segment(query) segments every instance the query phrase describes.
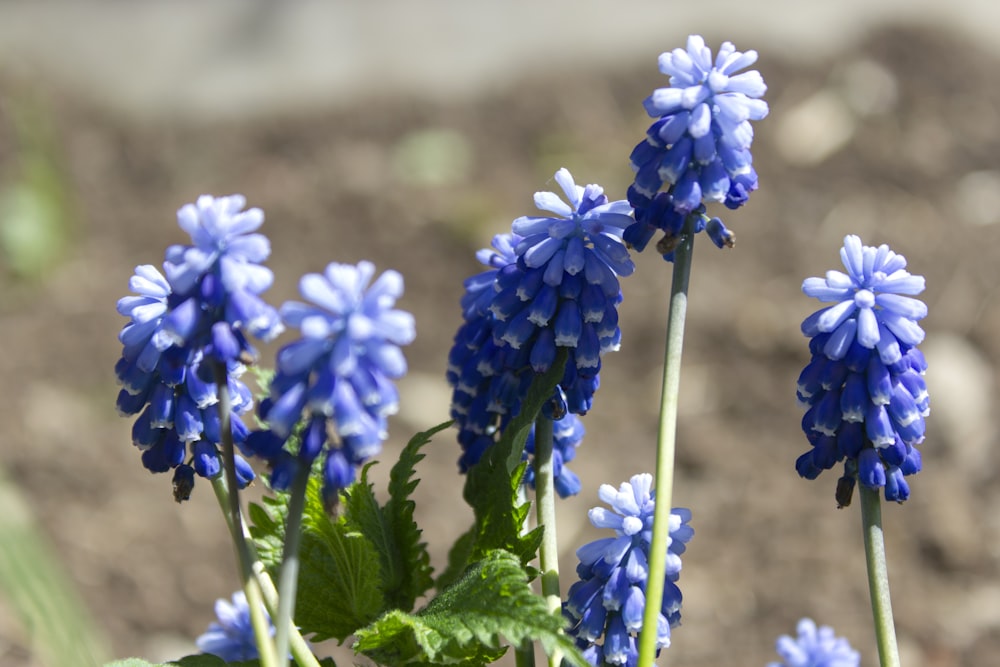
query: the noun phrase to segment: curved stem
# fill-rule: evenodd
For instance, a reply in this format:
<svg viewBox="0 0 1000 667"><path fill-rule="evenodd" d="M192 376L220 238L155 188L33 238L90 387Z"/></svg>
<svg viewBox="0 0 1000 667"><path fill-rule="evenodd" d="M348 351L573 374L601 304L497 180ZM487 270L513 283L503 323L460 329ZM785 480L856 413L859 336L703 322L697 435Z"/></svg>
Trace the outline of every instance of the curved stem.
<svg viewBox="0 0 1000 667"><path fill-rule="evenodd" d="M260 586L251 566L252 560L244 533L244 524L238 492L238 481L235 466L235 454L231 428L231 400L228 389L228 380L225 367L217 361L212 361L211 366L217 389L218 400L217 407L219 415L222 444L223 464L228 492L229 525L249 609L253 629L262 667L273 667L277 664L274 644L271 639L269 624L264 614L262 594Z"/></svg>
<svg viewBox="0 0 1000 667"><path fill-rule="evenodd" d="M534 461L537 522L543 529L539 560L541 572L541 587L550 613L557 613L561 608L561 598L559 578L558 545L556 525L553 452L553 421L540 413L535 422L534 433ZM549 667L558 667L563 660L558 650L549 657Z"/></svg>
<svg viewBox="0 0 1000 667"><path fill-rule="evenodd" d="M862 484L860 488L861 508L868 579L880 663L881 667L899 667L900 663L893 620L883 533L881 523L881 501L878 490L870 489Z"/></svg>
<svg viewBox="0 0 1000 667"><path fill-rule="evenodd" d="M276 630L276 651L283 665L288 663L290 629L295 626L293 621L299 566L298 554L301 541L301 525L305 502L306 491L311 469L306 465L300 465L291 488L286 524L279 584L279 599Z"/></svg>
<svg viewBox="0 0 1000 667"><path fill-rule="evenodd" d="M650 553L643 626L639 639L639 667L652 667L656 652L657 630L663 595L671 509L681 360L694 235L690 216L685 224L681 242L675 250L670 302L665 346L660 409L655 483L656 497L653 534Z"/></svg>
<svg viewBox="0 0 1000 667"><path fill-rule="evenodd" d="M242 527L243 540L247 547L247 553L250 558L249 568L256 583L261 591L264 605L271 617L277 617L279 599L277 590L266 570L256 553L245 521L241 521ZM290 646L292 655L300 667L321 667L308 644L294 625L290 630ZM212 481L214 491L227 524L232 531L232 518L228 511L229 503L229 496L224 477L221 476Z"/></svg>

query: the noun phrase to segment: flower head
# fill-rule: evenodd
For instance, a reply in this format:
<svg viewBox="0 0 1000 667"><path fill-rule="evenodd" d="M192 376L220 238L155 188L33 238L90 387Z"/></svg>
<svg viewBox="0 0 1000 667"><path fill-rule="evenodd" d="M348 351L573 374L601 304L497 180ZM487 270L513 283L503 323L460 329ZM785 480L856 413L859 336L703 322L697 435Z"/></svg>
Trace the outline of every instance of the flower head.
<svg viewBox="0 0 1000 667"><path fill-rule="evenodd" d="M152 472L174 471L174 495L178 502L189 499L195 475L211 479L221 473L219 446L222 440L218 410L218 392L215 383L204 379L205 356L202 349L175 346L173 339L164 332L164 320L169 314L174 293L169 282L151 265L138 266L129 284L135 295L122 298L118 303L118 313L130 318L118 336L123 346L122 357L116 366L116 374L122 387L117 400L118 412L124 416L137 416L132 431L133 443L141 450L143 465ZM246 386L238 379L244 370L242 364L232 361L227 364L227 382L232 411L230 415L233 440L241 446L247 435L247 430L240 417L252 408L252 398ZM255 476L247 462L237 455L237 474L241 486L246 486Z"/></svg>
<svg viewBox="0 0 1000 667"><path fill-rule="evenodd" d="M915 276L906 271L906 258L895 253L886 245L875 247L863 246L859 236L847 235L840 256L847 273L831 270L823 278L815 277L804 280L802 291L808 296L833 305L816 312L802 323L802 332L810 338L823 333L830 334L823 351L830 359L843 359L854 342L869 350L876 348L884 364L897 363L902 357L902 348L916 346L924 340L924 332L916 321L927 316L927 307L923 302L910 297L924 291L925 283L923 276Z"/></svg>
<svg viewBox="0 0 1000 667"><path fill-rule="evenodd" d="M802 284L805 294L833 304L807 317L801 331L810 338L811 361L800 375L797 390L798 401L807 409L802 425L813 449L800 456L795 466L801 476L811 479L845 459L845 473L837 495L840 505L848 504L855 479L871 489L884 488L887 500L904 501L909 497L909 486L903 478L921 469L920 453L915 447L924 440L925 417L929 415L929 398L923 376L927 364L917 346L925 335L916 321L927 315L926 305L910 297L924 290L924 278L905 272L906 260L885 246L865 247L857 236L847 236L840 254L847 272L831 271L824 278L809 278Z"/></svg>
<svg viewBox="0 0 1000 667"><path fill-rule="evenodd" d="M223 599L217 600L215 606L217 621L210 624L206 632L197 638L196 645L202 652L215 655L227 662L234 662L255 660L260 658L253 629L251 624L249 604L242 590L233 594L231 603ZM268 622L272 637L276 631L268 616Z"/></svg>
<svg viewBox="0 0 1000 667"><path fill-rule="evenodd" d="M658 245L659 252L670 261L685 220L693 216L695 233L707 228L714 243L721 247L733 245L733 236L717 218L709 219L705 214L705 202L720 202L732 209L742 206L758 183L750 149L753 137L752 121L762 120L768 113L768 104L761 98L767 89L763 79L757 70L743 71L757 60L756 51L738 52L731 42L723 42L715 59L701 36L691 35L686 48L660 54L658 69L669 78L669 86L655 90L643 103L647 113L655 119L646 136L632 151L630 161L636 176L627 196L635 211L635 223L624 238L641 251L657 229L667 234Z"/></svg>
<svg viewBox="0 0 1000 667"><path fill-rule="evenodd" d="M397 271L387 271L373 281L375 266L368 261L353 265L331 263L322 274L307 274L300 280L300 293L308 303L289 301L279 309L285 325L299 329L302 337L278 350L276 372L271 384L269 399L261 406L261 417L268 422L269 430L252 436L247 445L272 463L274 470L273 484L281 489L290 477L290 467L310 464L322 451L326 451L324 494L328 502L336 502L337 492L352 482L355 467L379 451L387 429L387 416L398 411L398 394L392 381L406 375L407 365L399 346L411 343L416 334L412 314L393 308L403 291L403 278ZM304 416L309 418L302 435L297 459L281 447Z"/></svg>
<svg viewBox="0 0 1000 667"><path fill-rule="evenodd" d="M513 233L495 236L492 249L481 250L476 256L489 269L464 281L466 291L461 301L464 322L457 332L449 357L447 378L453 389L451 413L456 423L463 452L459 465L463 473L476 463L520 409L521 401L536 374L549 371L561 347L568 357L562 380L548 408L556 421L566 413L583 414L589 410L597 387L602 353L618 348L619 336L617 306L621 299L618 275L630 275L635 268L621 239L622 229L632 221L626 201L609 202L599 185L577 186L569 172L563 168L554 175L568 202L551 192L535 193L536 205L553 216L522 217L512 222ZM582 429L564 421L567 438L555 441L563 462L567 461L582 437ZM560 493L567 495L579 491L579 479L565 467L560 467Z"/></svg>
<svg viewBox="0 0 1000 667"><path fill-rule="evenodd" d="M847 639L835 636L833 628L826 626L817 627L811 619L803 618L797 625L797 639L787 635L780 636L776 643L776 650L782 661L769 663L767 667L858 667L860 663L860 655L850 645Z"/></svg>
<svg viewBox="0 0 1000 667"><path fill-rule="evenodd" d="M174 292L171 310L164 323L164 332L176 345L201 348L220 361L252 358L256 355L245 336L249 334L266 341L275 338L283 329L277 312L258 296L273 283L273 272L260 264L270 255L270 244L265 236L254 232L263 223L263 212L255 207L243 212L246 201L242 194L218 198L203 194L195 204L186 204L177 213L178 225L191 236L193 245L172 245L166 252L164 270Z"/></svg>
<svg viewBox="0 0 1000 667"><path fill-rule="evenodd" d="M635 638L642 627L655 502L651 474L639 474L616 489L609 485L601 485L598 496L612 509L598 507L590 510L589 517L595 527L613 529L615 536L596 540L578 549L579 564L576 570L581 579L571 586L563 610L572 623L569 633L588 649L586 653L596 666L605 662L616 665L634 664L637 653ZM657 649L670 645L670 628L679 624L682 595L676 584L681 570L681 557L694 532L689 523L691 516L690 510L676 507L671 514L664 595L657 626ZM603 637L603 644L596 644Z"/></svg>

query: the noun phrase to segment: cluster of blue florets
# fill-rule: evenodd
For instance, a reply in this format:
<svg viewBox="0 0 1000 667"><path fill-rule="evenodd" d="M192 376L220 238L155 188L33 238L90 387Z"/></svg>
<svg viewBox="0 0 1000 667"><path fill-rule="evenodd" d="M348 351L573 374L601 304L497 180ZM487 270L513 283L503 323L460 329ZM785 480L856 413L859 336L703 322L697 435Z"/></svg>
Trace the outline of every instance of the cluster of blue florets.
<svg viewBox="0 0 1000 667"><path fill-rule="evenodd" d="M632 220L627 201L610 202L599 185L577 186L569 172L563 168L554 175L567 201L552 192L536 192L535 205L552 215L520 217L512 223L512 234L495 237L492 250L481 251L477 257L490 269L466 280L462 302L463 320L449 355L448 379L453 389L451 413L457 424L463 453L458 464L463 472L476 463L517 411L534 377L551 369L560 348L568 354L563 377L547 409L549 418L562 419L566 414L583 415L590 409L599 381L602 354L618 348L620 340L617 307L622 298L618 276L629 276L635 268L620 237ZM560 464L560 493L577 492L580 482ZM562 463L568 461L579 437L572 446L556 449ZM578 430L572 421L556 428L558 432L572 433Z"/></svg>
<svg viewBox="0 0 1000 667"><path fill-rule="evenodd" d="M647 113L656 119L629 158L636 177L628 192L628 200L635 210L635 223L625 232L624 241L642 251L658 230L664 233L656 248L666 259L671 260L685 224L690 218L694 233L705 230L718 247L732 246L735 238L719 218L706 216L706 202L720 202L732 209L742 206L759 184L750 149L754 137L750 121L762 120L768 114L768 105L761 97L767 88L757 70L740 72L757 61L756 51L738 52L731 42L724 42L714 60L702 37L694 34L688 38L687 47L660 54L659 70L670 78L670 86L656 90L643 102Z"/></svg>
<svg viewBox="0 0 1000 667"><path fill-rule="evenodd" d="M339 492L353 482L357 467L380 451L387 434L387 417L398 410L398 394L393 381L405 375L408 366L399 346L411 343L416 334L413 315L393 307L403 292L403 277L396 271L386 271L373 281L375 267L368 261L357 265L329 264L322 274L307 274L300 280L300 293L308 303L288 301L279 310L285 325L301 330L301 338L282 347L278 352L276 372L270 384L270 396L261 403L259 414L269 427L248 437L247 448L271 463L273 488L287 489L298 470L309 469L322 453L323 497L328 506L336 505ZM291 435L298 434L296 445L288 445Z"/></svg>
<svg viewBox="0 0 1000 667"><path fill-rule="evenodd" d="M563 611L570 620L569 634L576 638L588 661L594 665L635 665L638 657L636 639L642 628L655 503L651 474L638 474L617 488L606 484L600 487L598 495L612 510L601 507L590 509L589 516L594 527L614 530L615 536L596 540L577 549L579 580L570 587ZM694 533L689 524L691 512L683 508L674 508L670 516L669 537L664 592L656 629L656 645L658 650L670 645L670 628L679 624L682 596L677 584L681 570L681 557Z"/></svg>
<svg viewBox="0 0 1000 667"><path fill-rule="evenodd" d="M921 456L916 446L924 440L925 418L929 413L929 398L923 377L927 362L917 347L925 335L917 321L927 315L926 305L912 296L924 291L924 277L911 275L905 269L907 260L884 245L877 247L863 246L858 236L846 236L840 256L847 272L829 271L825 278L808 278L802 286L807 295L835 304L817 311L802 323L802 332L810 338L811 360L799 377L797 395L806 410L802 425L812 447L795 462L799 474L811 480L840 461L845 461L845 471L838 489L838 503L848 505L855 480L870 488L883 489L887 500L904 502L911 492L905 478L921 470Z"/></svg>
<svg viewBox="0 0 1000 667"><path fill-rule="evenodd" d="M133 442L142 452L143 465L154 473L174 470L174 497L179 501L189 498L196 474L213 479L220 473L221 418L217 410L219 380L226 382L231 404L230 422L233 442L242 447L247 439L247 429L240 417L252 408L252 395L239 378L256 354L246 335L269 341L283 330L277 313L258 296L272 284L272 271L261 265L271 250L265 237L254 232L263 223L263 213L255 207L244 211L245 199L239 195L217 198L205 195L178 210L178 223L191 237L193 244L172 246L166 252L163 275L152 265L139 266L129 283L134 294L118 301L118 312L130 319L118 336L124 348L115 372L123 388L116 403L123 416L138 415L133 428ZM238 482L245 487L254 477L253 469L237 455L236 468Z"/></svg>

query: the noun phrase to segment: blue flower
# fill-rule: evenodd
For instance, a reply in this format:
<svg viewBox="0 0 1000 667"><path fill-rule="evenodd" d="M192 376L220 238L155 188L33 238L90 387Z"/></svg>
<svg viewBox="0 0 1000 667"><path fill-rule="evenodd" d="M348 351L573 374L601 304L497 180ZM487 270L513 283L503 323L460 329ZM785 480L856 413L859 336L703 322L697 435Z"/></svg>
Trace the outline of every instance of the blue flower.
<svg viewBox="0 0 1000 667"><path fill-rule="evenodd" d="M495 319L492 332L494 341L501 341L515 350L527 350L527 361L537 374L547 371L556 358L557 348L566 348L569 354L562 386L570 413L585 414L590 408L603 353L618 349L621 337L617 307L622 298L618 277L632 275L634 265L621 238L625 228L632 223L629 204L625 200L610 202L598 185L577 186L567 169L561 169L554 175L569 203L549 191L535 194L535 206L556 216L527 216L516 219L512 225L512 233L522 237L515 247L517 262L497 271L496 294L489 307Z"/></svg>
<svg viewBox="0 0 1000 667"><path fill-rule="evenodd" d="M164 332L175 345L201 349L221 362L255 357L255 352L245 337L245 332L265 341L275 338L283 329L277 312L258 296L273 283L273 272L260 264L270 255L270 244L265 236L254 232L263 222L263 212L256 207L243 211L246 201L242 194L218 198L203 194L195 204L186 204L177 213L178 225L191 236L193 246L175 245L167 249L164 265L165 273L174 293L169 313L164 322Z"/></svg>
<svg viewBox="0 0 1000 667"><path fill-rule="evenodd" d="M269 399L262 404L260 413L270 430L253 434L247 446L272 463L274 487L284 488L298 465L309 465L324 450L324 496L328 504L336 503L338 491L353 481L355 467L379 452L387 430L387 416L398 411L398 393L392 381L405 375L407 368L400 346L411 343L416 334L412 314L392 307L403 292L403 278L397 271L386 271L372 283L376 268L369 261L355 265L330 263L323 274L307 274L300 280L300 293L308 303L289 301L279 309L284 323L301 331L301 338L281 348L277 353L276 373L271 383ZM304 415L308 418L302 431L296 457L282 447Z"/></svg>
<svg viewBox="0 0 1000 667"><path fill-rule="evenodd" d="M756 51L738 52L732 43L724 41L713 63L711 52L700 35L688 37L687 48L661 54L659 61L660 72L670 77L670 87L656 89L643 103L647 113L657 119L648 131L646 141L637 145L631 156L632 167L636 172L635 188L641 194L651 199L667 182L674 196L673 205L678 212L689 213L704 201L722 202L733 208L742 205L757 183L750 152L753 134L750 122L763 119L768 114L768 104L761 98L767 87L757 70L738 73L758 60Z"/></svg>
<svg viewBox="0 0 1000 667"><path fill-rule="evenodd" d="M787 635L780 636L776 643L776 651L781 658L781 662L770 662L767 667L858 667L860 663L860 654L853 649L845 638L835 636L833 628L826 626L817 627L811 619L803 618L797 625L797 639Z"/></svg>
<svg viewBox="0 0 1000 667"><path fill-rule="evenodd" d="M519 408L535 374L549 370L559 347L568 348L569 357L561 383L546 410L557 420L567 413L584 414L590 409L603 353L617 348L620 338L616 305L622 300L617 275L628 275L635 269L620 238L623 227L631 222L627 202L609 202L598 185L577 186L568 171L562 168L555 176L570 203L547 191L534 195L538 207L559 217L522 217L513 222L514 233L495 236L492 249L481 250L476 257L489 269L467 279L461 302L464 322L457 332L449 357L447 378L453 389L451 414L457 425L463 453L458 463L462 472L467 471L497 439ZM557 423L557 461L567 462L582 438L582 424L566 421L561 430ZM579 492L579 480L568 468L558 466L558 491L565 496Z"/></svg>
<svg viewBox="0 0 1000 667"><path fill-rule="evenodd" d="M570 587L563 611L572 623L569 633L579 641L592 664L635 664L637 653L635 639L642 627L655 502L655 492L651 489L652 475L639 473L617 489L607 484L600 486L599 497L612 508L592 508L588 514L594 527L614 529L615 536L596 540L578 549L579 564L576 571L581 579ZM689 524L691 513L682 507L671 511L664 595L657 626L657 649L670 646L670 628L679 624L682 595L676 583L681 571L681 557L694 533Z"/></svg>
<svg viewBox="0 0 1000 667"><path fill-rule="evenodd" d="M206 632L197 638L196 645L204 653L213 654L227 662L235 662L255 660L260 658L251 622L249 605L245 595L241 590L232 595L232 604L223 599L216 600L215 611L218 621L210 624ZM271 637L275 634L275 629L268 616Z"/></svg>
<svg viewBox="0 0 1000 667"><path fill-rule="evenodd" d="M202 350L176 346L164 329L174 294L170 283L151 265L138 266L129 286L137 294L119 299L117 312L131 319L118 335L123 347L122 357L116 366L116 374L123 387L118 396L117 407L121 416L137 416L132 432L133 443L141 450L143 465L152 472L174 471L174 495L178 502L189 498L194 481L194 473L206 478L215 478L221 472L219 446L221 442L220 420L217 409L218 397L216 385L203 379L204 354ZM228 387L232 404L231 423L233 439L240 446L245 440L248 432L240 417L253 407L250 392L238 378L245 369L241 364L230 361L227 365ZM241 488L253 480L254 474L247 462L237 455L237 473Z"/></svg>
<svg viewBox="0 0 1000 667"><path fill-rule="evenodd" d="M643 102L647 113L656 119L647 132L647 137L634 148L629 160L636 175L627 197L635 211L635 223L624 235L626 241L641 252L658 229L666 234L656 248L670 262L685 221L692 217L696 233L705 228L718 247L732 247L734 238L718 218L709 219L705 214L705 203L715 201L734 209L743 205L758 184L750 150L753 137L752 121L762 120L768 113L768 104L761 98L767 87L757 70L740 72L758 60L756 51L738 52L731 42L724 42L713 63L711 51L699 35L688 37L687 48L660 54L659 70L670 77L670 87L657 89Z"/></svg>
<svg viewBox="0 0 1000 667"><path fill-rule="evenodd" d="M929 415L929 398L923 377L927 364L917 346L925 336L917 321L928 314L924 303L911 297L924 291L924 278L907 273L905 259L885 246L865 247L857 236L847 236L840 254L847 273L829 271L825 278L809 278L803 282L803 292L822 301L836 304L817 311L802 323L802 332L810 338L811 361L800 374L796 395L806 411L802 424L812 449L800 457L795 465L801 476L811 479L843 460L846 468L838 493L838 503L848 505L855 480L872 489L884 488L886 499L901 502L908 498L910 490L904 478L921 470L921 458L916 446L924 440L925 427L924 418Z"/></svg>

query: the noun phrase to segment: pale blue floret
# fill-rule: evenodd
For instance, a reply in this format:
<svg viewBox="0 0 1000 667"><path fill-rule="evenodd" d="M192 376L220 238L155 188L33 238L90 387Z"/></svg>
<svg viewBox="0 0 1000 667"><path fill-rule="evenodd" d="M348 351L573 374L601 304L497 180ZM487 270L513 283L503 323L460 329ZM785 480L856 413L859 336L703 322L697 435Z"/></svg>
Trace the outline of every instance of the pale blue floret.
<svg viewBox="0 0 1000 667"><path fill-rule="evenodd" d="M571 620L569 634L575 637L592 664L634 664L636 656L635 636L642 626L655 501L651 474L639 474L617 488L605 484L600 487L599 496L610 508L597 507L590 510L589 517L594 527L614 530L615 536L596 540L579 548L577 572L580 578L568 591L563 613ZM681 571L681 557L694 533L689 524L691 512L683 508L674 508L670 515L668 548L663 600L657 625L657 650L670 645L670 628L679 624L682 595L676 583ZM603 644L596 644L603 636Z"/></svg>
<svg viewBox="0 0 1000 667"><path fill-rule="evenodd" d="M205 633L197 638L196 645L204 653L215 655L228 663L255 660L260 658L253 629L251 624L249 604L242 590L233 594L231 603L223 599L217 600L215 606L217 621L211 623ZM272 637L275 632L275 628L264 610Z"/></svg>
<svg viewBox="0 0 1000 667"><path fill-rule="evenodd" d="M927 316L927 307L923 302L909 297L923 292L925 284L923 276L914 276L905 270L906 260L883 244L877 248L863 246L859 237L850 235L845 238L840 258L848 272L828 271L825 278L808 278L803 283L802 290L806 295L834 305L819 311L805 320L802 325L802 332L809 337L828 332L832 335L824 350L831 359L842 359L854 339L866 349L877 348L884 364L893 364L901 358L899 343L909 346L919 345L924 340L924 331L915 321Z"/></svg>
<svg viewBox="0 0 1000 667"><path fill-rule="evenodd" d="M833 628L826 626L817 627L811 619L803 618L797 625L797 637L783 635L776 641L776 651L781 658L781 662L770 662L767 667L860 667L860 654L852 648L847 639L835 636Z"/></svg>
<svg viewBox="0 0 1000 667"><path fill-rule="evenodd" d="M929 398L923 376L927 364L916 345L924 340L924 332L916 322L927 315L926 304L912 297L924 290L924 278L907 273L905 258L884 246L874 247L863 246L858 236L846 236L840 257L847 272L829 271L824 278L809 278L803 282L803 292L826 303L835 303L805 318L801 331L810 338L811 361L800 375L797 390L798 402L807 409L802 425L813 448L798 458L795 466L801 476L812 479L846 458L844 480L857 479L870 488L884 488L887 500L904 501L909 497L909 488L903 477L919 472L922 462L916 446L924 440L926 418L929 414ZM837 502L849 503L849 494Z"/></svg>
<svg viewBox="0 0 1000 667"><path fill-rule="evenodd" d="M298 465L309 465L325 449L324 495L328 502L336 502L337 492L353 479L354 468L378 452L387 434L387 417L398 410L398 394L393 381L405 375L408 366L400 348L415 339L415 323L412 314L393 307L403 292L403 278L397 271L387 271L374 280L375 266L363 261L356 265L330 263L322 274L306 274L300 281L299 290L306 302L288 301L279 309L285 325L299 329L302 337L282 347L277 354L277 372L271 383L269 400L261 406L261 415L270 429L250 436L247 446L272 462L274 486L283 487L292 476L291 469ZM311 421L296 460L280 447L308 412ZM330 431L337 437L329 440Z"/></svg>

